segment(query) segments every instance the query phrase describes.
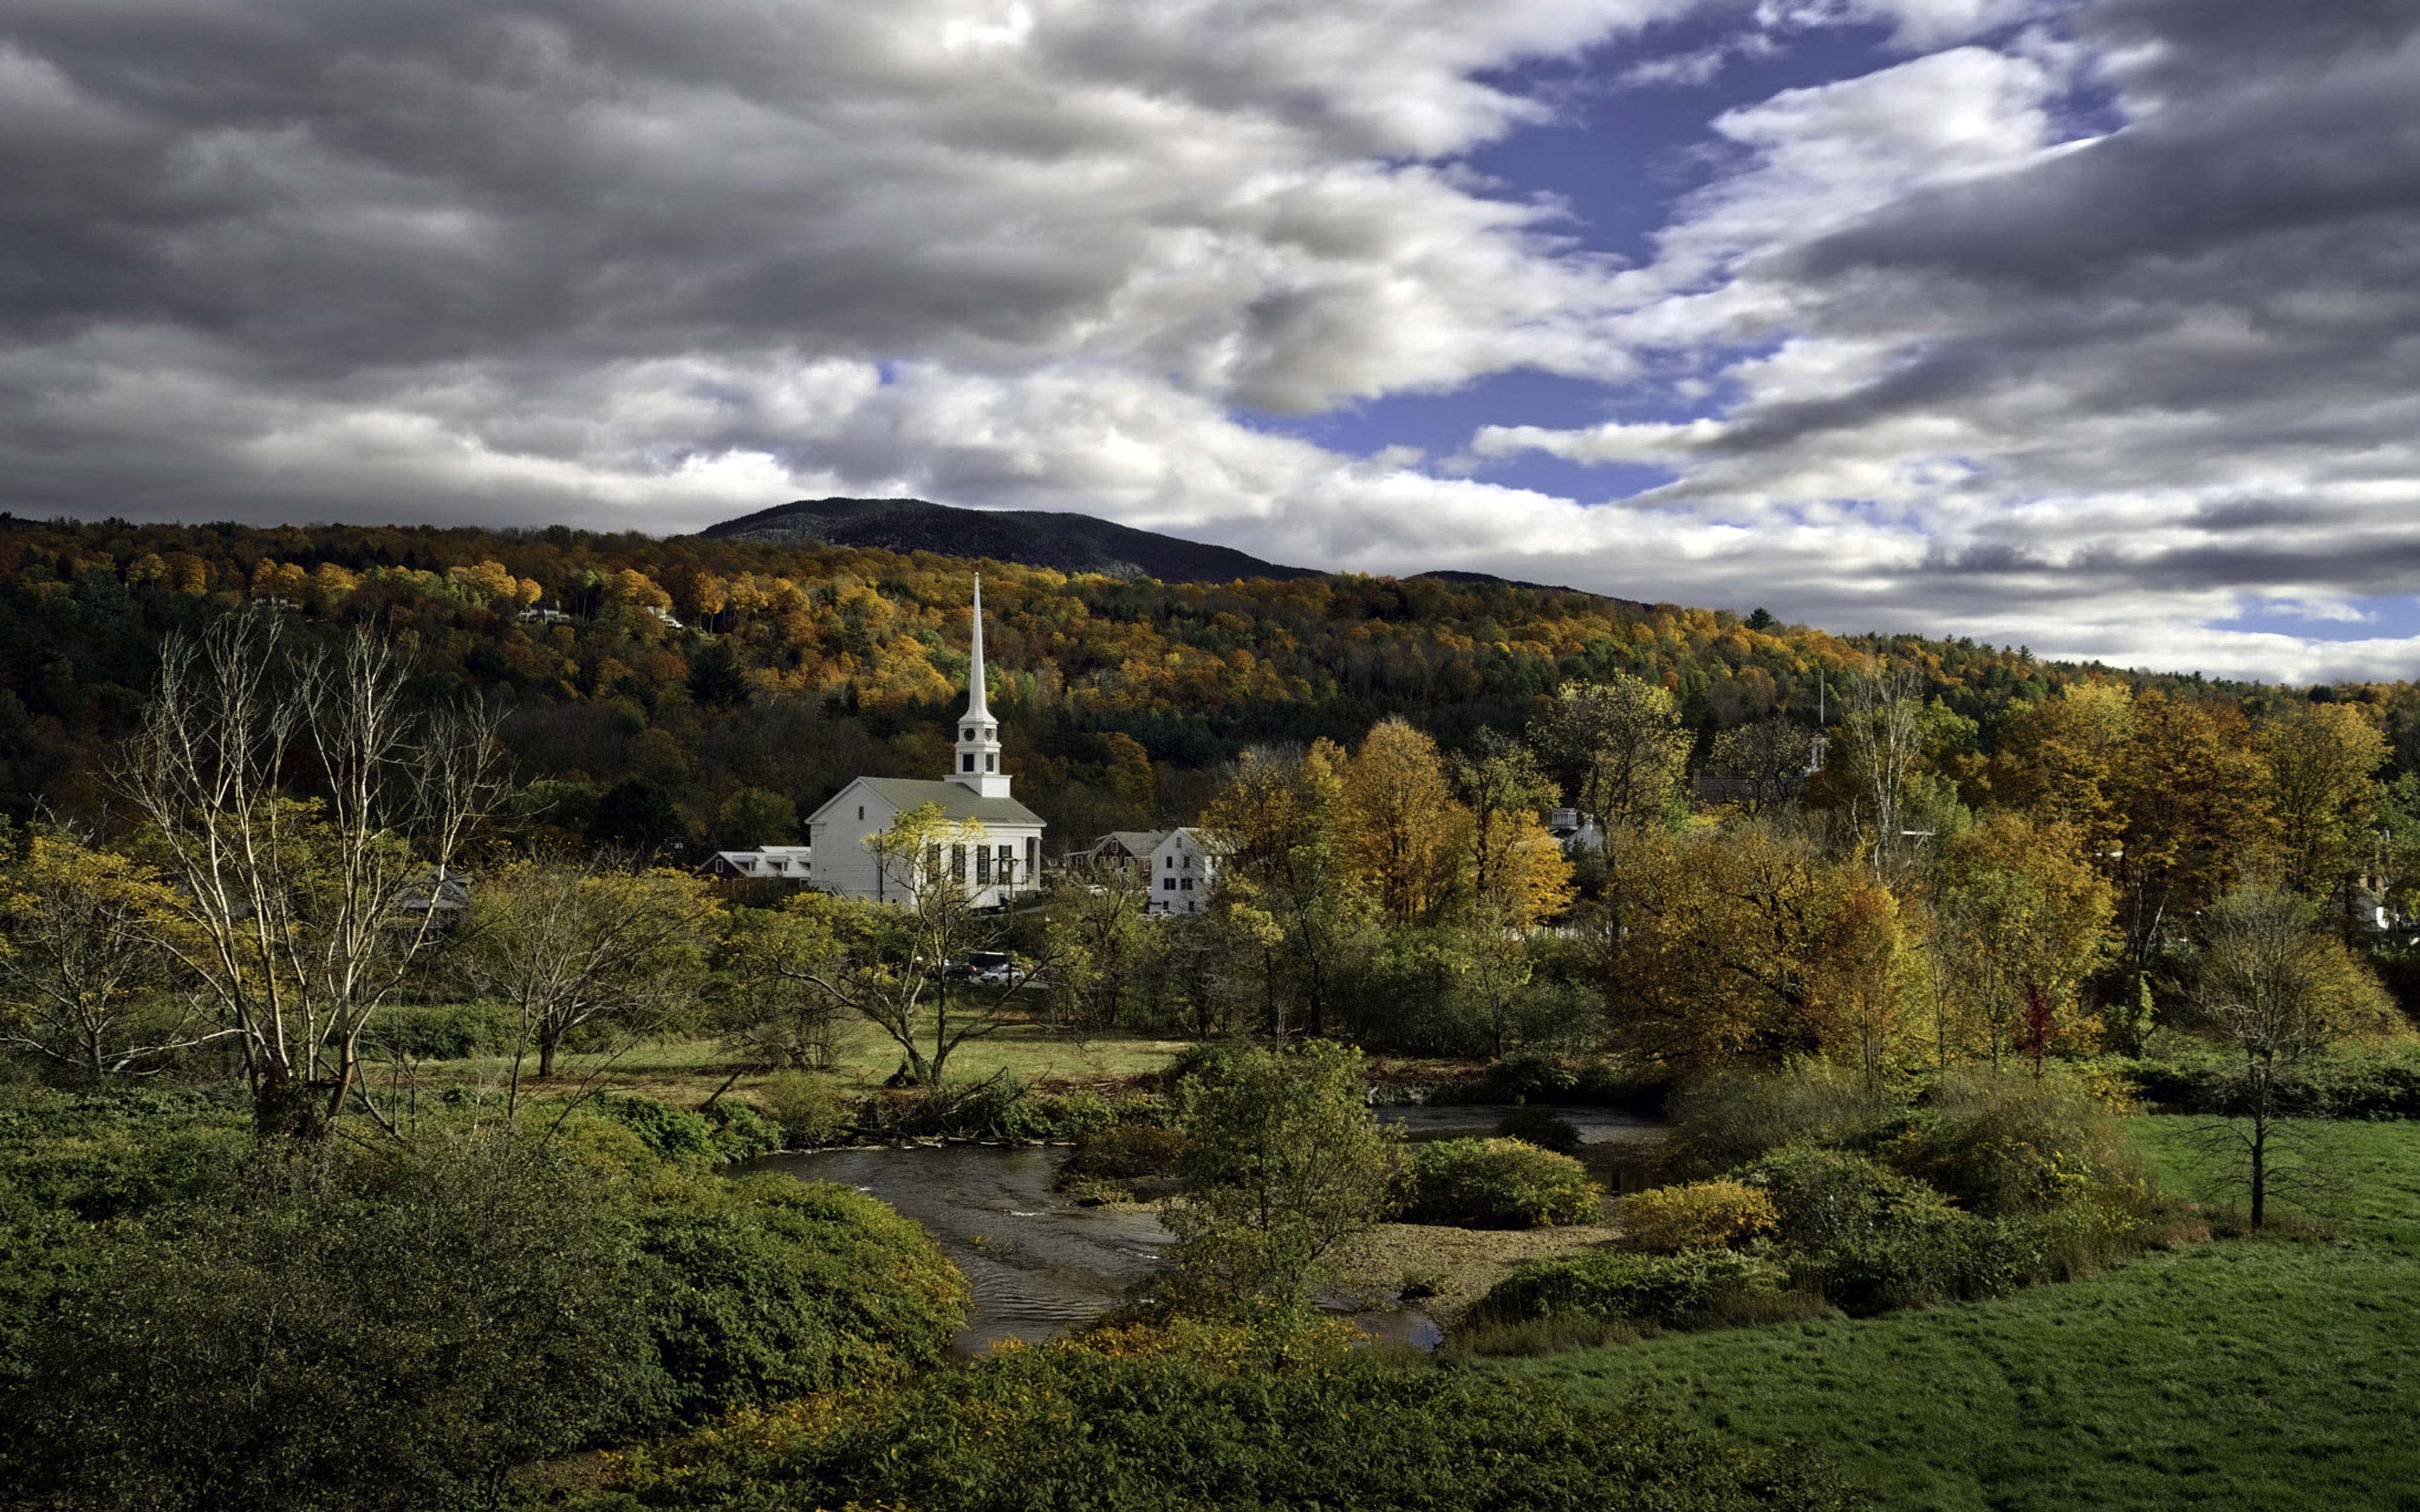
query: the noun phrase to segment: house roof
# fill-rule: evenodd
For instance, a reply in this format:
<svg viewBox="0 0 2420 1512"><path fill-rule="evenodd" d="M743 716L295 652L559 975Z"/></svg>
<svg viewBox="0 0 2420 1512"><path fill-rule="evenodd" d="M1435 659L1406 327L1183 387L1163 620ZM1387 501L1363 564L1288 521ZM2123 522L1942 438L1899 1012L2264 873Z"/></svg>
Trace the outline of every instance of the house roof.
<svg viewBox="0 0 2420 1512"><path fill-rule="evenodd" d="M1161 835L1154 846L1155 850L1180 837L1187 841L1198 850L1207 855L1221 856L1228 855L1233 849L1232 841L1225 836L1195 826L1180 826Z"/></svg>
<svg viewBox="0 0 2420 1512"><path fill-rule="evenodd" d="M1115 831L1108 833L1095 841L1093 850L1097 853L1113 841L1123 847L1132 856L1148 856L1167 836L1167 831L1155 830L1151 831Z"/></svg>
<svg viewBox="0 0 2420 1512"><path fill-rule="evenodd" d="M928 803L937 805L946 821L1043 827L1046 822L1013 797L984 797L957 782L943 780L860 777L814 814L810 822L819 820L853 788L864 787L900 811Z"/></svg>

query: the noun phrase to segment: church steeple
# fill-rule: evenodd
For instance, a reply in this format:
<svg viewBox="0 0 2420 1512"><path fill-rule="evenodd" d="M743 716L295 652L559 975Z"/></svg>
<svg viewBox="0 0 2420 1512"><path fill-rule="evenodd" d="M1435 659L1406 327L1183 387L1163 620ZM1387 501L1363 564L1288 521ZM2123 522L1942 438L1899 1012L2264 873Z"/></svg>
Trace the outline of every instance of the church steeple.
<svg viewBox="0 0 2420 1512"><path fill-rule="evenodd" d="M959 721L953 769L948 778L986 797L1010 795L1011 779L1000 769L1001 749L997 724L987 709L985 670L980 578L977 574L974 584L968 707Z"/></svg>

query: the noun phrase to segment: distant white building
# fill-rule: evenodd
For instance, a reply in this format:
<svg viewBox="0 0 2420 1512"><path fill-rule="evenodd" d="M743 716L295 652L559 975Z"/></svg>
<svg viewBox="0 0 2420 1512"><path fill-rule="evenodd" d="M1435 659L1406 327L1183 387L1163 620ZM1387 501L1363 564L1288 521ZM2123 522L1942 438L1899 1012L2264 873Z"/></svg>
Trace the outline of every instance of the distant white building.
<svg viewBox="0 0 2420 1512"><path fill-rule="evenodd" d="M1170 832L1162 830L1148 831L1114 831L1101 837L1089 851L1082 853L1082 858L1103 865L1123 865L1130 868L1139 878L1148 881L1153 854Z"/></svg>
<svg viewBox="0 0 2420 1512"><path fill-rule="evenodd" d="M1547 812L1545 826L1557 841L1567 849L1603 850L1605 843L1604 836L1592 817L1585 816L1574 808L1556 808Z"/></svg>
<svg viewBox="0 0 2420 1512"><path fill-rule="evenodd" d="M1187 826L1164 832L1150 853L1147 863L1149 894L1145 912L1167 914L1195 914L1203 911L1226 851L1217 838L1196 827Z"/></svg>
<svg viewBox="0 0 2420 1512"><path fill-rule="evenodd" d="M937 805L943 818L963 832L930 862L964 887L978 906L999 906L1039 887L1044 821L1010 795L1011 777L1000 769L999 726L986 707L979 577L975 583L969 702L959 721L952 772L939 780L860 777L808 818L815 887L842 896L881 902L912 903L923 869L880 865L866 840L892 828L899 815L925 804Z"/></svg>
<svg viewBox="0 0 2420 1512"><path fill-rule="evenodd" d="M752 850L728 850L713 852L696 870L700 874L733 887L749 882L771 881L802 886L812 882L812 845L792 845L788 846L761 846Z"/></svg>

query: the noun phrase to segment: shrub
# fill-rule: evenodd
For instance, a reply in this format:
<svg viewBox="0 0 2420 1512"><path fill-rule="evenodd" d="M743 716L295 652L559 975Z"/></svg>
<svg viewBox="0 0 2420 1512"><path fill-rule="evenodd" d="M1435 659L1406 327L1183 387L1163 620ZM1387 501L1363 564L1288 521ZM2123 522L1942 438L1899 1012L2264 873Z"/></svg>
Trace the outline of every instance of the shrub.
<svg viewBox="0 0 2420 1512"><path fill-rule="evenodd" d="M1907 1224L1924 1222L1948 1211L1945 1199L1935 1191L1858 1154L1811 1146L1793 1146L1769 1155L1738 1173L1744 1184L1762 1190L1773 1202L1777 1238L1785 1243L1808 1250L1859 1242Z"/></svg>
<svg viewBox="0 0 2420 1512"><path fill-rule="evenodd" d="M714 1163L714 1127L700 1114L650 1098L635 1096L601 1097L595 1105L598 1111L632 1131L655 1157L676 1166L696 1169Z"/></svg>
<svg viewBox="0 0 2420 1512"><path fill-rule="evenodd" d="M1503 1323L1571 1314L1618 1322L1675 1326L1720 1319L1744 1301L1779 1296L1787 1275L1783 1267L1766 1255L1699 1248L1664 1257L1604 1249L1527 1265L1497 1284L1467 1315L1473 1323Z"/></svg>
<svg viewBox="0 0 2420 1512"><path fill-rule="evenodd" d="M1716 1175L1791 1144L1858 1145L1908 1114L1908 1100L1894 1090L1873 1086L1858 1072L1821 1061L1803 1061L1779 1070L1729 1070L1689 1083L1671 1099L1670 1149L1677 1168L1696 1174Z"/></svg>
<svg viewBox="0 0 2420 1512"><path fill-rule="evenodd" d="M1577 1161L1516 1140L1463 1138L1434 1142L1413 1147L1409 1190L1403 1215L1410 1222L1493 1228L1521 1228L1595 1222L1600 1216L1599 1201Z"/></svg>
<svg viewBox="0 0 2420 1512"><path fill-rule="evenodd" d="M1082 1507L1094 1512L1159 1512L1171 1508L1483 1507L1507 1512L1589 1507L1612 1512L1708 1512L1750 1507L1803 1512L1859 1505L1824 1470L1798 1456L1772 1458L1731 1449L1647 1408L1598 1411L1543 1388L1442 1370L1398 1370L1359 1351L1222 1335L1169 1341L1139 1329L1027 1348L1004 1348L876 1402L810 1401L740 1417L689 1443L665 1460L641 1460L627 1493L604 1492L589 1508L913 1506L920 1512L974 1512L1015 1507Z"/></svg>
<svg viewBox="0 0 2420 1512"><path fill-rule="evenodd" d="M1934 1082L1924 1110L1879 1150L1895 1167L1944 1192L1972 1211L1987 1214L2029 1212L2065 1204L2130 1181L2133 1176L2118 1127L2102 1102L2082 1082L2060 1073L2038 1078L1978 1066L1946 1072Z"/></svg>
<svg viewBox="0 0 2420 1512"><path fill-rule="evenodd" d="M1531 1106L1524 1103L1508 1110L1497 1121L1495 1132L1499 1136L1517 1139L1544 1149L1565 1155L1575 1154L1583 1142L1578 1130L1571 1121L1545 1109Z"/></svg>
<svg viewBox="0 0 2420 1512"><path fill-rule="evenodd" d="M1115 1112L1101 1096L1085 1088L1066 1093L1037 1092L1018 1078L999 1074L980 1080L925 1088L910 1096L873 1102L867 1109L882 1133L1033 1143L1074 1139L1114 1121Z"/></svg>
<svg viewBox="0 0 2420 1512"><path fill-rule="evenodd" d="M455 1060L511 1055L521 1039L522 1024L519 1014L508 1006L490 1002L422 1006L391 1006L373 1016L362 1038L364 1055L394 1058Z"/></svg>
<svg viewBox="0 0 2420 1512"><path fill-rule="evenodd" d="M719 1163L735 1163L752 1160L783 1148L783 1134L778 1125L746 1102L726 1099L715 1102L701 1112L709 1128L709 1149L713 1159Z"/></svg>
<svg viewBox="0 0 2420 1512"><path fill-rule="evenodd" d="M1164 1214L1178 1241L1156 1287L1162 1304L1173 1310L1214 1313L1296 1310L1308 1301L1309 1282L1334 1245L1384 1217L1403 1172L1398 1135L1375 1123L1364 1100L1360 1052L1332 1041L1310 1041L1282 1053L1251 1048L1224 1057L1216 1078L1187 1078L1176 1099L1186 1148L1181 1174L1190 1186L1184 1200Z"/></svg>
<svg viewBox="0 0 2420 1512"><path fill-rule="evenodd" d="M599 1111L632 1131L652 1154L671 1165L690 1170L752 1158L781 1148L780 1130L766 1117L745 1103L719 1101L701 1113L649 1098L628 1096L599 1099Z"/></svg>
<svg viewBox="0 0 2420 1512"><path fill-rule="evenodd" d="M1121 1122L1089 1134L1074 1149L1059 1170L1061 1183L1078 1179L1123 1182L1173 1172L1185 1159L1186 1142L1179 1129L1152 1124Z"/></svg>
<svg viewBox="0 0 2420 1512"><path fill-rule="evenodd" d="M658 1271L649 1316L673 1417L692 1422L731 1406L897 1378L943 1359L965 1318L967 1285L922 1227L872 1198L837 1185L802 1183L768 1174L679 1182L641 1213L640 1244Z"/></svg>
<svg viewBox="0 0 2420 1512"><path fill-rule="evenodd" d="M1630 1247L1654 1253L1723 1248L1774 1230L1779 1220L1768 1193L1736 1180L1722 1179L1659 1188L1621 1197L1617 1215Z"/></svg>
<svg viewBox="0 0 2420 1512"><path fill-rule="evenodd" d="M857 1100L847 1095L832 1076L793 1071L774 1073L752 1095L780 1129L790 1149L814 1149L838 1143L854 1134L860 1110Z"/></svg>
<svg viewBox="0 0 2420 1512"><path fill-rule="evenodd" d="M224 1200L156 1218L151 1231L117 1234L99 1267L66 1283L46 1306L25 1384L8 1404L13 1489L91 1508L418 1508L492 1499L507 1468L654 1418L661 1384L644 1319L645 1288L629 1225L591 1180L496 1141L459 1151L421 1151L395 1168L274 1157L256 1165Z"/></svg>

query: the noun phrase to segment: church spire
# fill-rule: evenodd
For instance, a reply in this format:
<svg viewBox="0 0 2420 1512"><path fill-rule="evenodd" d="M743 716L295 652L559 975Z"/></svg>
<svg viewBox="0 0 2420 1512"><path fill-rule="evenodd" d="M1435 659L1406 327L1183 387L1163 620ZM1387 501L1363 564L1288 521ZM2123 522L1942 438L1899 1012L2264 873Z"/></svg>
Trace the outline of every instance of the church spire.
<svg viewBox="0 0 2420 1512"><path fill-rule="evenodd" d="M974 577L969 698L966 718L989 720L986 702L982 604L980 576L978 572Z"/></svg>
<svg viewBox="0 0 2420 1512"><path fill-rule="evenodd" d="M985 797L1005 797L1010 795L1011 778L1001 770L1001 748L998 727L987 707L984 659L982 609L979 574L974 588L968 705L958 723L959 737L954 746L954 767L947 778Z"/></svg>

